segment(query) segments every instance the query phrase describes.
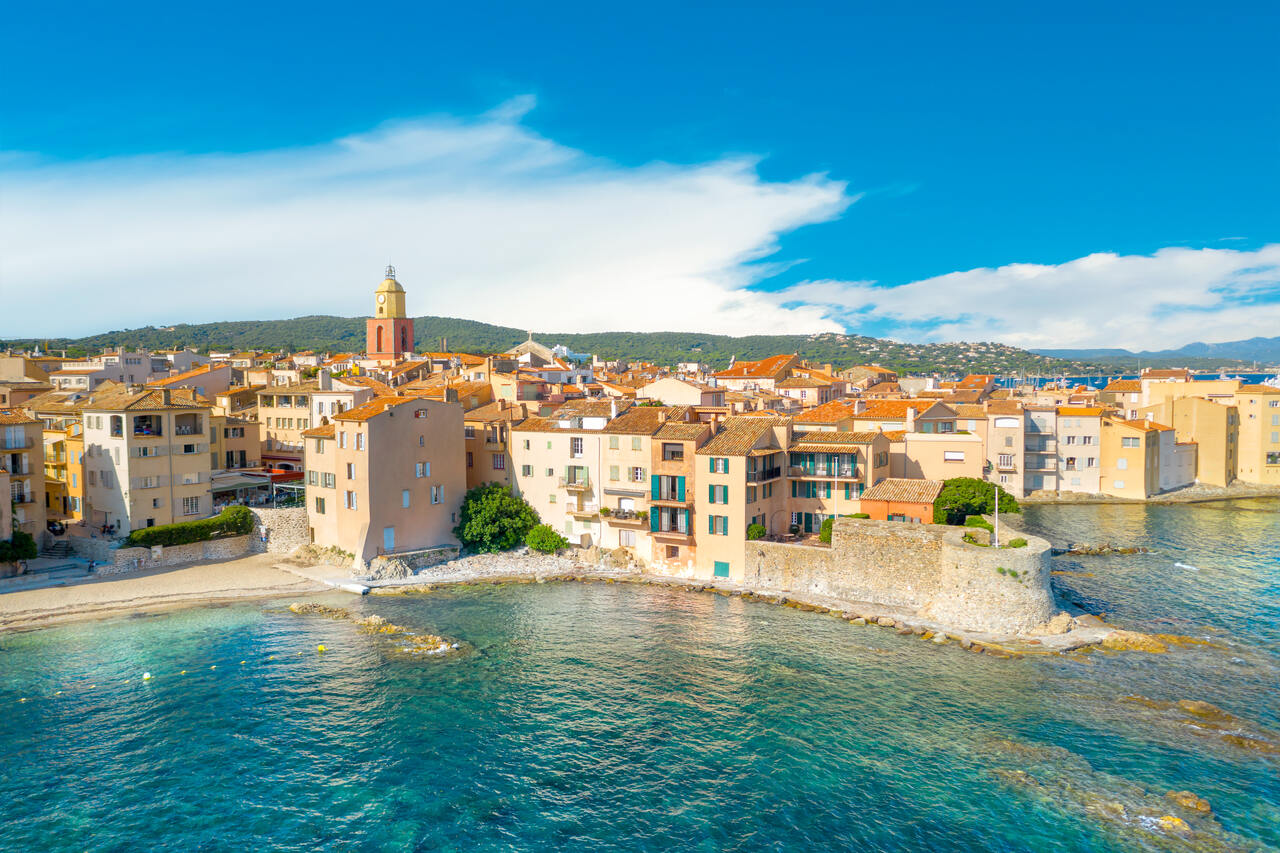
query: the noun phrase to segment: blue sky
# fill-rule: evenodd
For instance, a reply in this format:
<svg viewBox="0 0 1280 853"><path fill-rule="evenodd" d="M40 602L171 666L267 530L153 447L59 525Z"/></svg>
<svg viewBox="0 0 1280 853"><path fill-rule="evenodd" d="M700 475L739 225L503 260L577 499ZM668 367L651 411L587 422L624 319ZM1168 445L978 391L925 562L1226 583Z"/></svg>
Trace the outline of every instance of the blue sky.
<svg viewBox="0 0 1280 853"><path fill-rule="evenodd" d="M400 264L414 310L562 331L679 328L734 332L841 328L908 339L983 338L1025 345L1152 346L1280 333L1280 64L1274 44L1280 6L1269 4L894 4L656 4L605 13L598 4L172 5L78 3L11 7L0 43L0 175L11 188L0 208L10 238L0 259L5 296L34 293L53 265L67 288L83 287L85 314L50 321L36 298L0 322L0 335L80 333L139 324L368 311L366 292L388 258ZM650 286L660 311L634 311L615 303ZM167 289L178 276L197 293L226 293L217 304ZM107 296L123 287L143 290L145 309ZM482 301L455 299L456 283ZM494 146L477 155L477 135Z"/></svg>

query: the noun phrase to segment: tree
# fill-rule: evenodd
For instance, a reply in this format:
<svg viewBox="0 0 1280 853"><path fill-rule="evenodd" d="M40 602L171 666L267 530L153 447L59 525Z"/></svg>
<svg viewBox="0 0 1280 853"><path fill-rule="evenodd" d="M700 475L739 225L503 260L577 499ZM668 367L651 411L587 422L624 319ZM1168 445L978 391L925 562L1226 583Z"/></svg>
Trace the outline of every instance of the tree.
<svg viewBox="0 0 1280 853"><path fill-rule="evenodd" d="M38 549L35 539L29 534L19 530L14 532L10 540L0 540L0 563L13 563L24 560L35 559L38 555Z"/></svg>
<svg viewBox="0 0 1280 853"><path fill-rule="evenodd" d="M544 553L554 553L569 546L568 540L546 524L539 524L530 529L524 540L525 544L532 549Z"/></svg>
<svg viewBox="0 0 1280 853"><path fill-rule="evenodd" d="M763 538L767 532L766 528L762 524L754 523L748 526L746 533L746 538L749 540L758 540Z"/></svg>
<svg viewBox="0 0 1280 853"><path fill-rule="evenodd" d="M466 548L479 552L493 552L507 550L522 542L527 534L540 520L535 510L507 487L493 482L471 489L465 496L460 513L460 522L454 529L454 533Z"/></svg>
<svg viewBox="0 0 1280 853"><path fill-rule="evenodd" d="M964 525L967 516L990 514L995 510L994 493L999 492L999 508L1001 513L1020 513L1021 509L1014 497L997 485L977 478L960 477L946 480L934 506L934 524Z"/></svg>

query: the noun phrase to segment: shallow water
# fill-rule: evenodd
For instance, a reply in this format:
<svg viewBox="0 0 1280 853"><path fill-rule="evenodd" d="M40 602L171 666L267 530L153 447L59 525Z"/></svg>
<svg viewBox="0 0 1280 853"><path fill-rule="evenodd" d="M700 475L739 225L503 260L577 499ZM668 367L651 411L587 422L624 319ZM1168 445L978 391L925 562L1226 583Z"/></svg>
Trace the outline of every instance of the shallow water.
<svg viewBox="0 0 1280 853"><path fill-rule="evenodd" d="M1061 593L1129 627L1209 639L1224 647L1178 646L1165 656L1128 653L999 660L810 613L706 594L601 583L469 587L414 597L317 599L463 640L468 650L450 659L407 659L388 638L363 634L351 623L283 613L279 603L204 608L0 636L0 847L7 850L403 850L748 850L771 849L1085 850L1280 849L1280 756L1243 748L1159 702L1207 700L1237 716L1248 734L1280 740L1280 519L1275 502L1245 501L1210 507L1029 507L1026 524L1057 542L1088 541L1152 547L1148 555L1055 561L1056 581ZM1189 789L1213 805L1212 821L1181 810L1163 795ZM1166 815L1187 822L1175 832L1153 822ZM1131 693L1154 699L1156 707L1123 700Z"/></svg>

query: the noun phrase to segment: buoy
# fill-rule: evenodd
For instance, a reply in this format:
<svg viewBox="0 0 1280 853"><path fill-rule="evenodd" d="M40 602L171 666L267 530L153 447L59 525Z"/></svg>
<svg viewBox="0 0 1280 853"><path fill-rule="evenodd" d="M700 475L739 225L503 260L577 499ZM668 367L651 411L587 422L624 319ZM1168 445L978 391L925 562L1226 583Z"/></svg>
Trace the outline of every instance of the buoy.
<svg viewBox="0 0 1280 853"><path fill-rule="evenodd" d="M187 673L187 669L186 671L185 669L180 671L180 674L184 674L183 675Z"/></svg>
<svg viewBox="0 0 1280 853"><path fill-rule="evenodd" d="M320 643L317 647L317 652L322 653L326 651L326 649L325 645L321 644Z"/></svg>
<svg viewBox="0 0 1280 853"><path fill-rule="evenodd" d="M61 695L62 690L57 690L59 691L55 691L54 695L56 696Z"/></svg>
<svg viewBox="0 0 1280 853"><path fill-rule="evenodd" d="M216 665L211 665L210 669L212 670L216 669Z"/></svg>
<svg viewBox="0 0 1280 853"><path fill-rule="evenodd" d="M269 657L268 655L268 660L273 660L277 657L274 655L270 655Z"/></svg>
<svg viewBox="0 0 1280 853"><path fill-rule="evenodd" d="M152 676L150 672L144 672L142 676L142 680L149 680L153 677Z"/></svg>
<svg viewBox="0 0 1280 853"><path fill-rule="evenodd" d="M243 660L239 662L241 663L239 664L243 665L247 662L244 660Z"/></svg>

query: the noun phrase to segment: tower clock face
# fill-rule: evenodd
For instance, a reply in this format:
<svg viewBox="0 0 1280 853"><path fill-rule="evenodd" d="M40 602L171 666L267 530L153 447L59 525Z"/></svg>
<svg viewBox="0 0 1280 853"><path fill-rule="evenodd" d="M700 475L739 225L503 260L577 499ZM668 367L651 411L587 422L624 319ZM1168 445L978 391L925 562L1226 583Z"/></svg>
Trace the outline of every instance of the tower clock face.
<svg viewBox="0 0 1280 853"><path fill-rule="evenodd" d="M386 299L386 294L379 294L377 298L378 303L381 304L385 303Z"/></svg>

